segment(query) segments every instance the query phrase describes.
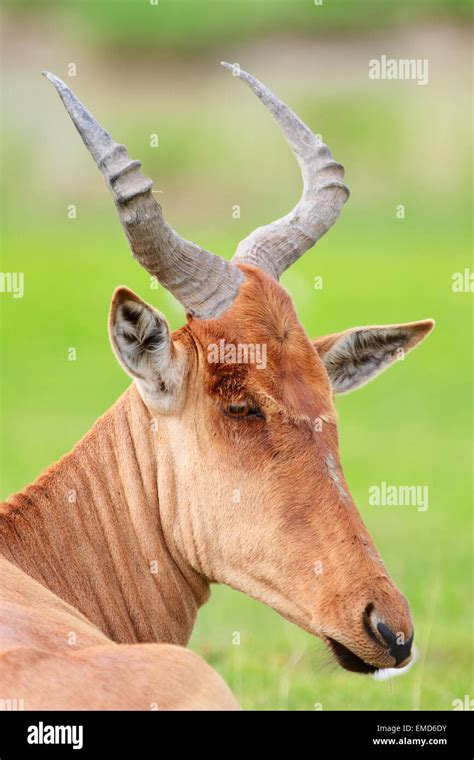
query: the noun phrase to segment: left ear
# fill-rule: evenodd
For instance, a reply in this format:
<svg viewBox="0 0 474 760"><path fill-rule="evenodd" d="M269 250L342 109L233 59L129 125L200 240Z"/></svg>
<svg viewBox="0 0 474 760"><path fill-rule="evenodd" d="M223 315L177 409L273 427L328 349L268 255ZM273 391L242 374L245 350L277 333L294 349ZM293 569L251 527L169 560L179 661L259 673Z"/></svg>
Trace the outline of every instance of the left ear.
<svg viewBox="0 0 474 760"><path fill-rule="evenodd" d="M313 345L320 356L326 368L333 388L336 393L348 392L366 383L396 361L401 359L430 333L435 324L432 319L396 325L357 327L339 333L318 338L313 341Z"/></svg>

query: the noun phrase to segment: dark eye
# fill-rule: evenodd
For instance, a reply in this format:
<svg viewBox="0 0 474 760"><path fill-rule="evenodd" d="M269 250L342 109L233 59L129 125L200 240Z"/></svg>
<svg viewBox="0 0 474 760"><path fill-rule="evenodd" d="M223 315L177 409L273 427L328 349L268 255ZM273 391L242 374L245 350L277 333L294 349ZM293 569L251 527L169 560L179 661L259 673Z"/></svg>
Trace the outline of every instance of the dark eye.
<svg viewBox="0 0 474 760"><path fill-rule="evenodd" d="M225 408L224 413L229 417L236 419L241 419L255 417L264 419L264 415L261 409L257 406L248 402L241 402L239 403L231 404Z"/></svg>

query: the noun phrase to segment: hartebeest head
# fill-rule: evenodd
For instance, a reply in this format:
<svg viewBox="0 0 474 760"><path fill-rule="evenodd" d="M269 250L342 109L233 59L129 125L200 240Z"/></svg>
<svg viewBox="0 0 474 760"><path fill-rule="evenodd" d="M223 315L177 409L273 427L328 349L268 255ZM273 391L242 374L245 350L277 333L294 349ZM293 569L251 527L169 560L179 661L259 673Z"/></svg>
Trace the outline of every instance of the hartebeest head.
<svg viewBox="0 0 474 760"><path fill-rule="evenodd" d="M287 216L258 229L241 242L230 263L181 238L163 219L162 210L152 193L152 181L141 175L139 162L130 160L124 146L116 144L62 81L47 73L111 190L132 251L138 262L180 301L187 313L187 325L171 335L165 317L126 288L117 289L112 300L110 337L118 360L134 381L156 424L159 497L164 533L174 552L210 581L225 583L270 605L288 619L328 642L342 666L362 673L406 664L410 657L413 627L406 598L394 586L353 502L340 465L334 396L363 385L426 337L434 325L431 320L388 326L359 327L311 341L298 320L289 295L278 283L279 276L331 227L348 197L341 165L293 112L256 79L239 68L223 64L245 81L275 117L299 162L305 184L301 200Z"/></svg>

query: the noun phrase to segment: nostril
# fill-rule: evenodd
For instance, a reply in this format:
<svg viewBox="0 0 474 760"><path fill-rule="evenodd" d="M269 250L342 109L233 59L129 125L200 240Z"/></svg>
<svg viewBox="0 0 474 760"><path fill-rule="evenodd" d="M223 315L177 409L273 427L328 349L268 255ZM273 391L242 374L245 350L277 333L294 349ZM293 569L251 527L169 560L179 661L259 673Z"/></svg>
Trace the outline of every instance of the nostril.
<svg viewBox="0 0 474 760"><path fill-rule="evenodd" d="M374 607L373 603L368 603L364 611L364 617L368 619L370 619L370 617L373 611L374 611Z"/></svg>
<svg viewBox="0 0 474 760"><path fill-rule="evenodd" d="M395 666L399 665L403 662L410 656L413 642L413 633L407 641L402 633L395 633L384 623L376 612L374 604L370 603L366 607L363 614L363 624L367 634L375 642L379 645L386 645L391 655L395 661Z"/></svg>
<svg viewBox="0 0 474 760"><path fill-rule="evenodd" d="M370 638L378 644L381 644L380 638L374 629L374 605L370 602L366 607L363 614L363 624L366 632Z"/></svg>
<svg viewBox="0 0 474 760"><path fill-rule="evenodd" d="M413 640L413 633L408 640L405 640L403 633L395 634L385 623L379 622L377 625L377 629L383 639L386 643L392 656L394 657L396 666L400 664L410 656Z"/></svg>

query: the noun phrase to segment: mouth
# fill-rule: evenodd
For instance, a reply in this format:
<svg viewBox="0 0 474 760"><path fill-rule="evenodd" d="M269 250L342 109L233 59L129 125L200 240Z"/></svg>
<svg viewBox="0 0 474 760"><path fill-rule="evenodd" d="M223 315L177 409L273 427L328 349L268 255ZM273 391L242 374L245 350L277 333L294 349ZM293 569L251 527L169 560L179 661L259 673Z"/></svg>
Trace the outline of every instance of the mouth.
<svg viewBox="0 0 474 760"><path fill-rule="evenodd" d="M377 672L378 668L366 662L349 649L339 642L327 636L326 640L330 647L339 665L350 672L369 674Z"/></svg>

